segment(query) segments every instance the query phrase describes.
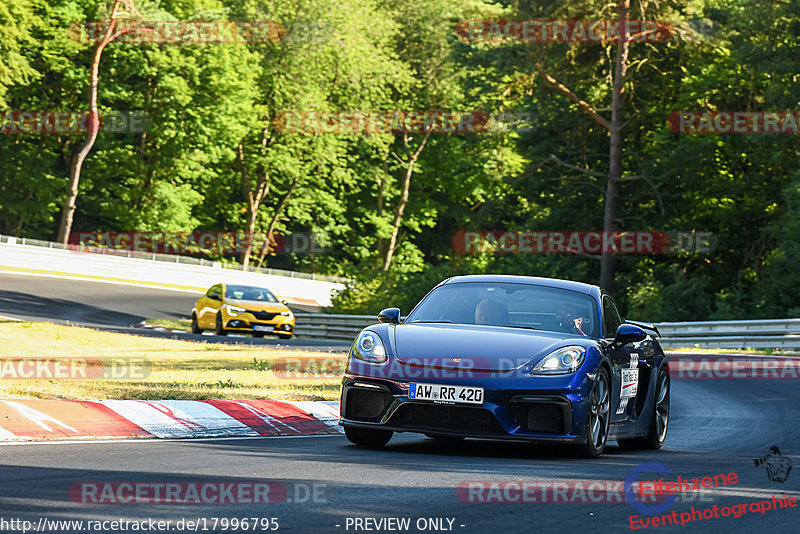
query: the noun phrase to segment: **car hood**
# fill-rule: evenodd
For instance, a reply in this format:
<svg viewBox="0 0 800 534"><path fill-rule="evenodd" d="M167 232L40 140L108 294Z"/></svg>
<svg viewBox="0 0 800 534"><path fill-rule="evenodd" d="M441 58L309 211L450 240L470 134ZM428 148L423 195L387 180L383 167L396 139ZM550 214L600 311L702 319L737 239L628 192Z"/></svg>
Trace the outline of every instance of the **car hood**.
<svg viewBox="0 0 800 534"><path fill-rule="evenodd" d="M512 328L475 325L432 324L401 324L394 328L395 357L404 364L429 368L446 369L462 369L466 367L477 370L496 371L507 371L521 367L531 360L544 355L562 346L577 344L584 346L592 340L588 338L578 339L559 333Z"/></svg>
<svg viewBox="0 0 800 534"><path fill-rule="evenodd" d="M285 305L281 303L275 303L254 301L246 300L226 299L226 303L230 305L239 306L248 310L255 311L261 311L277 313L290 309Z"/></svg>

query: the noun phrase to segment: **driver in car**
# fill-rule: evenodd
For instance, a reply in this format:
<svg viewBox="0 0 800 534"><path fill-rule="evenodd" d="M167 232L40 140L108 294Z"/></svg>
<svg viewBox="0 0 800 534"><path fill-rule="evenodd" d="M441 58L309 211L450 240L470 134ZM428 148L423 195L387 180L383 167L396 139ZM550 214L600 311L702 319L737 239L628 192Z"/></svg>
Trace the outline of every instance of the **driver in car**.
<svg viewBox="0 0 800 534"><path fill-rule="evenodd" d="M560 315L561 317L560 324L567 332L584 336L588 336L591 331L591 320L587 317L582 316L581 314L574 309L563 307Z"/></svg>
<svg viewBox="0 0 800 534"><path fill-rule="evenodd" d="M508 326L508 311L504 304L495 300L486 299L480 302L476 308L475 315L475 324L481 325Z"/></svg>

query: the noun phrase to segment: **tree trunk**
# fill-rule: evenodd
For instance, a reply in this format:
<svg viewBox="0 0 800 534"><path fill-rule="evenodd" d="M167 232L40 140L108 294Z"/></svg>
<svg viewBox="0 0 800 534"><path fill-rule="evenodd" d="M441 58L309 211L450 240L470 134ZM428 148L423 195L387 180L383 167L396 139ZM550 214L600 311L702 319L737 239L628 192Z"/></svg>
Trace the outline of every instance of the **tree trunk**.
<svg viewBox="0 0 800 534"><path fill-rule="evenodd" d="M299 176L296 176L291 183L289 188L279 202L271 219L266 232L266 243L259 258L258 266L261 267L267 254L271 251L272 248L271 243L275 228L279 219L282 214L286 204L294 191L299 181Z"/></svg>
<svg viewBox="0 0 800 534"><path fill-rule="evenodd" d="M70 177L65 201L63 205L57 240L62 243L66 244L72 227L73 220L79 188L80 177L82 165L94 145L99 128L99 117L97 109L97 97L99 78L99 65L102 52L106 45L117 37L114 33L116 26L115 18L121 0L115 0L109 19L109 24L102 41L97 45L92 63L90 83L89 114L88 136L80 150L73 157L70 168Z"/></svg>
<svg viewBox="0 0 800 534"><path fill-rule="evenodd" d="M603 225L604 235L616 230L616 221L618 193L618 183L621 177L622 153L622 132L624 116L623 99L629 49L628 34L624 23L627 19L630 4L630 0L621 0L619 6L620 33L621 37L617 44L615 70L612 82L612 97L610 131L609 168L605 192ZM615 260L614 253L608 251L603 247L601 258L600 286L611 294L614 288Z"/></svg>
<svg viewBox="0 0 800 534"><path fill-rule="evenodd" d="M253 235L254 235L258 212L262 202L269 190L271 178L268 172L262 168L258 169L257 174L257 178L256 190L253 192L245 163L244 150L241 142L238 147L238 156L241 169L241 183L243 195L247 206L247 216L245 232L245 249L242 254L241 261L245 270L247 269L249 265L253 247ZM267 132L265 131L262 140L262 144L266 143Z"/></svg>
<svg viewBox="0 0 800 534"><path fill-rule="evenodd" d="M408 136L405 132L403 135L403 143L406 154L406 165L405 172L402 184L401 195L395 208L392 225L392 232L386 249L382 272L387 272L390 268L392 259L397 245L399 230L402 223L403 214L409 199L410 185L414 166L420 155L433 129L429 129L426 133L422 141L412 155L408 143Z"/></svg>

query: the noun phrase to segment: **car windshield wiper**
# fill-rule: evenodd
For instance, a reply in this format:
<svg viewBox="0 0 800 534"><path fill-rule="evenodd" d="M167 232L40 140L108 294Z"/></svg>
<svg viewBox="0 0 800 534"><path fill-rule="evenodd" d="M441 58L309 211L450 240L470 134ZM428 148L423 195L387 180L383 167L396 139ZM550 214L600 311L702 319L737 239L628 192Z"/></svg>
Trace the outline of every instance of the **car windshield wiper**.
<svg viewBox="0 0 800 534"><path fill-rule="evenodd" d="M538 330L540 329L530 326L514 326L508 325L512 328L528 329L533 330Z"/></svg>
<svg viewBox="0 0 800 534"><path fill-rule="evenodd" d="M444 320L435 320L437 321L431 320L423 320L419 321L412 321L411 325L412 324L423 323L447 323L452 324L452 321Z"/></svg>

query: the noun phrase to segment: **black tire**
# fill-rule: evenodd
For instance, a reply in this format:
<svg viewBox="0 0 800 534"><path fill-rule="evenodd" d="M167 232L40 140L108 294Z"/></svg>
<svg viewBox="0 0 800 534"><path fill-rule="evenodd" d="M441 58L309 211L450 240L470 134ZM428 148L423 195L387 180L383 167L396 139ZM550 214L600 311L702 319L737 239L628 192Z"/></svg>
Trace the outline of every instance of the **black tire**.
<svg viewBox="0 0 800 534"><path fill-rule="evenodd" d="M278 334L278 336L280 339L287 340L292 338L292 334Z"/></svg>
<svg viewBox="0 0 800 534"><path fill-rule="evenodd" d="M216 335L224 336L228 333L224 330L223 325L223 321L222 317L220 313L218 313L215 320L215 331Z"/></svg>
<svg viewBox="0 0 800 534"><path fill-rule="evenodd" d="M373 447L377 448L382 447L389 442L393 435L393 431L344 426L345 435L350 442L356 445L368 447Z"/></svg>
<svg viewBox="0 0 800 534"><path fill-rule="evenodd" d="M606 446L610 421L610 382L608 372L602 366L598 371L590 396L590 400L585 431L586 437L586 443L573 446L574 451L578 456L586 458L596 458L601 455Z"/></svg>
<svg viewBox="0 0 800 534"><path fill-rule="evenodd" d="M191 332L195 334L201 334L203 333L203 329L199 328L199 325L197 321L197 317L195 313L192 314L191 323Z"/></svg>
<svg viewBox="0 0 800 534"><path fill-rule="evenodd" d="M665 369L663 367L659 373L656 388L652 415L647 436L643 437L623 440L618 440L618 445L625 449L641 449L656 450L662 447L666 437L669 419L670 391L671 388L670 379Z"/></svg>
<svg viewBox="0 0 800 534"><path fill-rule="evenodd" d="M265 334L262 332L253 332L252 337L257 338L263 338Z"/></svg>

